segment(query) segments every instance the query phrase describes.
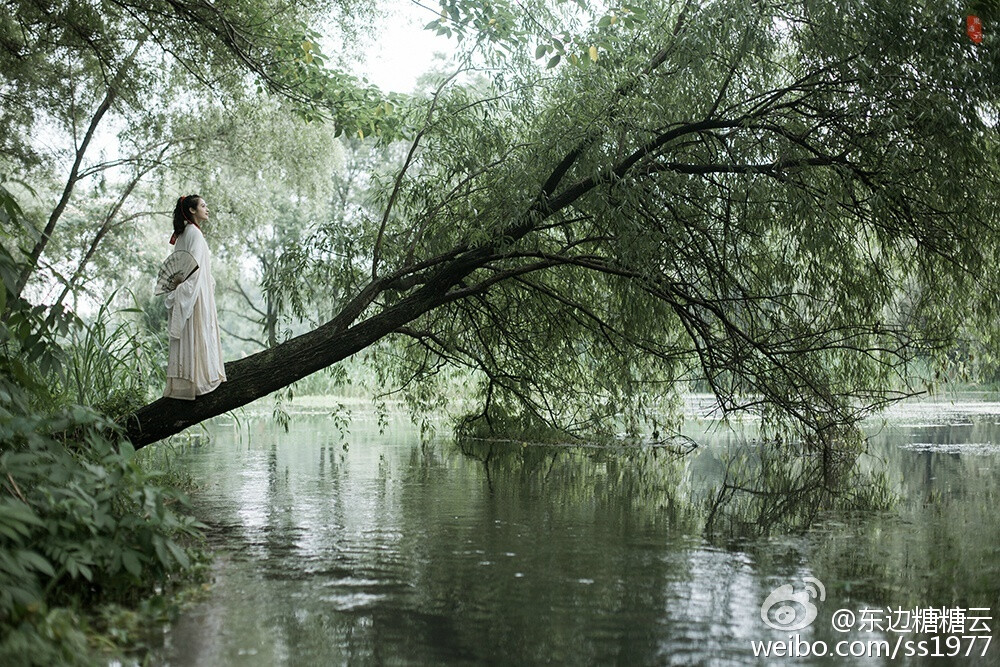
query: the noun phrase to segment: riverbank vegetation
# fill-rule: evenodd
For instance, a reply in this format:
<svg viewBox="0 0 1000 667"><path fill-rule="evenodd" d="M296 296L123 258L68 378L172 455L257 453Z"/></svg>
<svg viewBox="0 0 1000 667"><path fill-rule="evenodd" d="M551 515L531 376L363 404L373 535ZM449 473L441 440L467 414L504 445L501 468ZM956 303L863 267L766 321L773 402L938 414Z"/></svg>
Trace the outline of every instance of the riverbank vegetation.
<svg viewBox="0 0 1000 667"><path fill-rule="evenodd" d="M166 594L178 580L191 581L202 559L199 524L190 514L177 477L167 478L156 456L138 457L129 443L115 436L120 429L107 415L120 415L146 396L147 386L135 378L134 358L143 348L120 327L110 333L102 311L89 323L63 311L40 309L15 296L11 287L18 266L5 250L0 253L0 284L8 314L0 331L0 488L0 660L5 665L90 664L103 649L115 658L120 643L139 645L148 622L164 616ZM9 197L4 203L8 215L19 213Z"/></svg>
<svg viewBox="0 0 1000 667"><path fill-rule="evenodd" d="M750 413L763 420L762 440L804 447L803 456L852 459L864 445L857 424L884 406L952 382L998 381L997 90L1000 58L992 35L975 45L961 32L964 8L959 2L655 0L608 4L447 0L427 20L451 55L406 93L382 91L351 73L382 8L364 0L202 3L196 0L38 3L10 0L0 20L0 244L2 490L0 518L0 637L12 655L76 656L83 640L76 615L107 602L131 603L163 589L197 564L198 529L178 491L134 451L275 392L312 391L402 397L417 416L460 396L467 413L462 430L480 436L660 442L679 428L681 394L692 389L710 392L723 416ZM194 190L211 202L214 216L206 232L217 258L220 316L229 382L192 404L158 399L165 349L165 313L149 288L169 235L169 202ZM729 523L759 523L764 510L750 506ZM845 488L831 482L825 465L816 488Z"/></svg>

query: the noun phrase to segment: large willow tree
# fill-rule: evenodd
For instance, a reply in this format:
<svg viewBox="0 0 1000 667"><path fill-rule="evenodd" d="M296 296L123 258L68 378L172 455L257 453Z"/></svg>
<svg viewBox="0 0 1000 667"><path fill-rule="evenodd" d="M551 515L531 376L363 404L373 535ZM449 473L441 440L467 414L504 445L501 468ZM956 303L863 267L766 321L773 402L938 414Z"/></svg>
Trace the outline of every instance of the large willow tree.
<svg viewBox="0 0 1000 667"><path fill-rule="evenodd" d="M434 94L405 111L410 143L393 175L378 182L377 212L351 224L351 244L337 242L338 228L319 229L290 270L290 280L321 272L344 299L326 325L227 367L229 382L193 403L159 400L136 412L127 429L138 447L256 399L386 340L396 377L426 391L445 367L472 369L484 425L549 424L577 434L621 427L661 429L664 406L686 381L705 382L725 410L757 408L772 422L820 439L841 435L868 411L912 392L911 362L940 359L963 329L987 333L997 314L997 50L991 34L978 46L964 35L964 13L957 3L862 0L847 1L653 0L591 17L582 9L449 1L437 25L441 31L464 36L467 66L481 68L443 81ZM381 104L374 115L401 113Z"/></svg>

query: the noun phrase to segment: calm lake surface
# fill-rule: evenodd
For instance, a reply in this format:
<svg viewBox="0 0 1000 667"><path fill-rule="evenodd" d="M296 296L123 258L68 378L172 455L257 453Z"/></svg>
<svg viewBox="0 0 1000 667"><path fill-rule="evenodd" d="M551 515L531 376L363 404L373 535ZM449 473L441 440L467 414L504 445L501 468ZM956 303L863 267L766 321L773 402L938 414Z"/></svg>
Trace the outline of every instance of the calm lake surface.
<svg viewBox="0 0 1000 667"><path fill-rule="evenodd" d="M191 498L217 552L212 592L166 631L157 665L514 664L744 665L749 664L1000 664L1000 646L992 642L1000 596L1000 404L971 402L904 405L871 426L872 440L862 466L897 499L890 509L865 511L820 509L808 529L775 528L764 535L705 530L708 502L741 438L707 421L690 419L685 431L700 443L693 453L679 457L661 449L605 450L481 442L463 447L444 437L425 442L403 417L389 421L382 435L375 415L355 409L349 433L342 435L327 410L293 416L287 433L265 416L213 422L210 443L185 446L176 455L201 487ZM755 655L752 643L786 641L798 642L797 658ZM773 628L762 620L761 606L794 593L793 618L771 605ZM791 628L808 614L811 604L816 620L798 630ZM840 641L843 652L867 657L831 657ZM779 512L792 512L794 501L777 505Z"/></svg>

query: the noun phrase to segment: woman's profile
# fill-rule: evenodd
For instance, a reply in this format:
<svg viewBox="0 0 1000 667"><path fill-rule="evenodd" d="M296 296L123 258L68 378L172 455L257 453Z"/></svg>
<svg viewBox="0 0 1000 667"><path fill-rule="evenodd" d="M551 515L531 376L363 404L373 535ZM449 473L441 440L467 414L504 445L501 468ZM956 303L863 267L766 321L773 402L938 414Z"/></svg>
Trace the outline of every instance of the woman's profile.
<svg viewBox="0 0 1000 667"><path fill-rule="evenodd" d="M200 226L208 217L208 206L198 194L179 198L173 214L174 233L170 241L176 252L182 251L192 254L199 269L167 295L169 347L164 397L188 400L215 390L226 378L222 355L215 300L215 281L211 272L210 252Z"/></svg>

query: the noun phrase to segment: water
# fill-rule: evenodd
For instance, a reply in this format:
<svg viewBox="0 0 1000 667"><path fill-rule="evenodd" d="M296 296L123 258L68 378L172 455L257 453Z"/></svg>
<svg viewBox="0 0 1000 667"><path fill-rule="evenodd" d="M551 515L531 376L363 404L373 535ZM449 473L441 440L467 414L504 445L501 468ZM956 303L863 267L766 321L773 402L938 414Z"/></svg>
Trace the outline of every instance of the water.
<svg viewBox="0 0 1000 667"><path fill-rule="evenodd" d="M953 652L953 633L903 634L902 611L942 609L954 624L963 615L992 616L1000 606L1000 467L1000 403L963 405L918 405L895 411L888 426L873 425L872 455L863 459L864 467L900 498L891 510L850 511L818 506L805 529L774 528L766 535L721 529L706 533L708 489L720 482L726 453L738 438L713 429L696 452L680 458L662 450L601 451L483 443L462 450L445 438L422 444L414 428L395 420L381 436L375 419L356 415L345 438L325 413L295 416L287 434L264 417L212 425L212 443L187 448L180 456L201 487L193 499L217 552L212 593L167 630L156 663L179 665L466 664L788 664L789 658L755 657L750 642L796 640L817 648L867 649L867 642L899 643L896 658L797 658L793 664L1000 664L1000 645L983 650L998 620L978 620L988 631L967 630L957 658L932 657ZM771 629L761 619L761 607L776 588L787 583L817 609L816 621L800 630ZM832 617L838 609L851 610L859 620L848 633L832 629ZM882 627L859 623L865 613ZM785 517L795 508L780 504ZM798 604L798 619L809 610Z"/></svg>

